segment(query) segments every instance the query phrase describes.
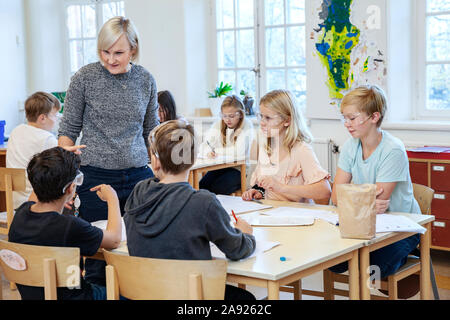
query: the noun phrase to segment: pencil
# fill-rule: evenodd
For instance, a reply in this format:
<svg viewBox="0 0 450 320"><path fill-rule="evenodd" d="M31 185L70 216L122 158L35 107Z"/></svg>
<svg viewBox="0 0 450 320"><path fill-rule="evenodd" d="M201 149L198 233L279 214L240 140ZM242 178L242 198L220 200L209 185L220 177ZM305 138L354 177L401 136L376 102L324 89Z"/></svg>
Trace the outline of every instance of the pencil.
<svg viewBox="0 0 450 320"><path fill-rule="evenodd" d="M237 224L237 218L233 210L231 210L233 216L236 221Z"/></svg>

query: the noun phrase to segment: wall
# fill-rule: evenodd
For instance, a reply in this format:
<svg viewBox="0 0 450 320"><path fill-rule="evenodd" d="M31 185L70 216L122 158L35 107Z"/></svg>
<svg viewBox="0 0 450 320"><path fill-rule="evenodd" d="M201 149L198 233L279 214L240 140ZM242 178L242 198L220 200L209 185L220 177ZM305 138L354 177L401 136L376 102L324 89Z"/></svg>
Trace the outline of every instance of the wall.
<svg viewBox="0 0 450 320"><path fill-rule="evenodd" d="M139 63L148 69L156 79L158 90L168 90L172 92L176 101L180 114L192 114L194 109L207 103L208 77L209 56L208 31L207 25L209 10L209 1L201 0L125 0L125 13L135 24L140 34L142 50L141 58Z"/></svg>
<svg viewBox="0 0 450 320"><path fill-rule="evenodd" d="M0 0L0 39L2 39L2 48L0 51L0 61L2 61L2 75L0 78L0 120L6 120L5 132L8 136L12 129L22 122L23 112L19 113L19 105L22 105L26 97L26 63L25 46L26 48L24 25L24 5L23 1L19 0L12 1L8 0Z"/></svg>

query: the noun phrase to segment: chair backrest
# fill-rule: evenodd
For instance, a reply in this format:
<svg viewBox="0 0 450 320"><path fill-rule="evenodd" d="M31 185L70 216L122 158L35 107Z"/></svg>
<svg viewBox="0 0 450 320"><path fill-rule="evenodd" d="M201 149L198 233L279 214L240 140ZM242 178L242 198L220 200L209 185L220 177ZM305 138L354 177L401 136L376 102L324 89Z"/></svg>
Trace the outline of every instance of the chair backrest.
<svg viewBox="0 0 450 320"><path fill-rule="evenodd" d="M227 266L227 260L180 260L133 257L104 250L104 256L107 263L106 271L107 287L107 296L108 300L118 299L119 295L129 299L138 300L200 300L204 299L211 300L224 300Z"/></svg>
<svg viewBox="0 0 450 320"><path fill-rule="evenodd" d="M413 183L413 188L414 196L418 203L420 207L422 215L423 214L429 214L431 209L431 203L433 199L434 194L434 190L426 186L419 184Z"/></svg>
<svg viewBox="0 0 450 320"><path fill-rule="evenodd" d="M7 215L6 224L0 225L0 234L8 234L9 228L14 216L13 191L25 191L26 187L26 182L25 169L5 168L0 168L0 191L5 192L6 200L6 209Z"/></svg>
<svg viewBox="0 0 450 320"><path fill-rule="evenodd" d="M80 249L76 248L41 246L19 244L0 240L0 265L7 280L11 282L27 286L44 287L45 297L46 300L56 300L57 296L56 291L56 287L78 287L80 284L80 271L79 267L80 261Z"/></svg>

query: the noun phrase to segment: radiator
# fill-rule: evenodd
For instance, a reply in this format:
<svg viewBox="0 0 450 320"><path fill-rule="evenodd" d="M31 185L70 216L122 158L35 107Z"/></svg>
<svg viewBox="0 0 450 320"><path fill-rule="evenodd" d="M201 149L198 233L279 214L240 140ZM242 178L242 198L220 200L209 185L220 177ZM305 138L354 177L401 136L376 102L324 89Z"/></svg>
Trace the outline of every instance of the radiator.
<svg viewBox="0 0 450 320"><path fill-rule="evenodd" d="M321 166L330 173L331 177L331 181L334 181L334 177L336 172L339 149L337 145L330 139L315 139L312 144L315 153Z"/></svg>

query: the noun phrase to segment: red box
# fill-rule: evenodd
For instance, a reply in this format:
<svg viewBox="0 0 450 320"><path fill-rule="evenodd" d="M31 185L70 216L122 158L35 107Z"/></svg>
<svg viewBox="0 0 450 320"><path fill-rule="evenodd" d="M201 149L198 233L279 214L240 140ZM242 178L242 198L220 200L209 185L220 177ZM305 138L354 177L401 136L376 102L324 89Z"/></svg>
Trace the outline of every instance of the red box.
<svg viewBox="0 0 450 320"><path fill-rule="evenodd" d="M431 232L432 244L433 246L446 247L450 247L450 220L439 219L432 222L432 234Z"/></svg>
<svg viewBox="0 0 450 320"><path fill-rule="evenodd" d="M423 185L428 186L428 163L426 162L418 162L410 161L409 166L410 174L412 182L414 183Z"/></svg>
<svg viewBox="0 0 450 320"><path fill-rule="evenodd" d="M439 218L442 219L446 219L450 220L450 192L445 192L435 191L432 203L431 204L431 214L435 216L437 220Z"/></svg>

